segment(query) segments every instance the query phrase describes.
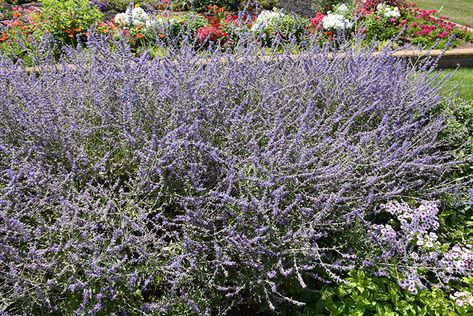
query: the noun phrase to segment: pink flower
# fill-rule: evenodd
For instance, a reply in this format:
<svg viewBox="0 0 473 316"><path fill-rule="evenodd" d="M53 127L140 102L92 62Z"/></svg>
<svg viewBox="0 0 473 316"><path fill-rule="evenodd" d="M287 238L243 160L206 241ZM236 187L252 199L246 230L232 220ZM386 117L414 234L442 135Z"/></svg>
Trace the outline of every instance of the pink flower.
<svg viewBox="0 0 473 316"><path fill-rule="evenodd" d="M395 18L391 18L388 20L392 23L396 23L397 21L397 19Z"/></svg>
<svg viewBox="0 0 473 316"><path fill-rule="evenodd" d="M449 35L450 34L446 31L443 32L437 35L438 39L439 37L440 39L445 37Z"/></svg>
<svg viewBox="0 0 473 316"><path fill-rule="evenodd" d="M319 12L317 12L315 17L310 20L310 28L315 29L321 29L322 27L322 22L325 17L325 16L323 13Z"/></svg>
<svg viewBox="0 0 473 316"><path fill-rule="evenodd" d="M407 22L407 20L402 20L401 19L400 24L405 25Z"/></svg>
<svg viewBox="0 0 473 316"><path fill-rule="evenodd" d="M410 26L412 27L416 27L417 25L417 23L415 21L411 23Z"/></svg>

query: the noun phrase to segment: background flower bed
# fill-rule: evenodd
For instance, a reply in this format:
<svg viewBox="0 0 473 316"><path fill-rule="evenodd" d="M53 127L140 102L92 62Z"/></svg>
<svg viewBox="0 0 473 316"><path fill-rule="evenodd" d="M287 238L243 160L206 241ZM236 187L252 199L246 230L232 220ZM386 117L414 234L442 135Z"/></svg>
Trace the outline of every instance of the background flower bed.
<svg viewBox="0 0 473 316"><path fill-rule="evenodd" d="M3 31L0 29L0 50L11 56L31 56L27 51L32 49L32 43L41 41L43 35L52 36L55 41L56 55L60 54L61 46L86 42L89 27L93 27L104 34L115 37L125 36L138 53L146 50L160 54L161 42L167 42L169 49L181 45L183 40L195 43L196 49L207 49L218 44L225 43L225 49L232 49L242 37L246 37L249 32L259 39L264 47L279 46L291 46L298 50L302 50L311 42L310 37L317 37L320 42L333 42L336 37L351 37L357 33L364 33L367 46L376 43L381 47L396 38L397 45L414 45L443 47L447 45L453 47L471 40L471 34L461 27L443 20L432 11L421 10L408 5L401 1L360 1L350 4L333 5L334 2L320 3L321 12L317 12L314 18L309 20L281 11L262 11L257 4L238 5L247 11L236 14L227 10L238 7L234 1L226 2L217 2L205 5L194 3L195 7L204 12L197 14L192 12L175 14L167 9L187 7L181 2L156 2L143 3L142 7L126 6L130 1L102 1L70 0L56 4L55 0L44 0L40 8L31 6L26 9L18 7L4 13ZM392 9L398 10L395 16L387 14ZM142 12L139 17L134 17L138 11ZM377 9L378 5L385 9Z"/></svg>

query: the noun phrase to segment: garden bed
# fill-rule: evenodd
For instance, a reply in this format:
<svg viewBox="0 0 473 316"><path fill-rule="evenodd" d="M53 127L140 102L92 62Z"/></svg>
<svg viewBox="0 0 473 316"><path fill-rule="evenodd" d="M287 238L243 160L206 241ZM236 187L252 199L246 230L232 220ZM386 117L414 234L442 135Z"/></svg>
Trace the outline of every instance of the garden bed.
<svg viewBox="0 0 473 316"><path fill-rule="evenodd" d="M11 17L3 21L4 26L0 31L0 49L5 55L24 60L27 66L38 64L29 58L37 48L30 43L42 41L43 35L51 35L58 52L63 47L88 42L91 26L96 33L117 39L123 37L138 54L147 51L155 52L161 49L163 44L172 49L186 41L193 43L195 49L202 51L219 46L224 50L233 49L248 38L258 41L263 48L284 50L289 47L294 51L304 51L313 37L317 38L317 45L332 45L364 36L364 45L370 46L376 43L381 47L388 45L395 37L395 46L434 47L442 48L447 47L455 48L470 44L473 32L467 27L447 21L433 11L422 10L405 5L399 6L373 2L355 2L352 6L340 5L334 6L331 11L317 12L313 18L309 19L276 10L250 10L236 14L216 5L208 5L203 12L179 12L164 10L145 4L141 7L134 7L132 3L125 12L119 13L120 9L110 7L104 11L100 4L89 5L89 1L81 0L81 5L71 10L68 2L57 6L53 0L43 0L43 6L13 7L13 11L5 15ZM456 64L449 56L443 64L449 67ZM463 58L459 63L467 65L468 58ZM64 18L56 19L66 14Z"/></svg>
<svg viewBox="0 0 473 316"><path fill-rule="evenodd" d="M412 10L400 0L362 0L367 28L354 17L358 7L332 2L333 6L310 20L279 11L243 12L238 17L224 10L221 0L192 0L203 5L201 13L159 12L145 6L99 11L106 1L72 0L42 0L42 7L17 10L0 31L0 281L0 314L12 315L379 315L470 315L473 311L473 135L473 103L466 97L455 93L451 78L463 73L458 82L472 77L469 70L435 71L434 67L468 67L473 60L473 49L468 42L468 30L434 19L428 11ZM406 49L434 46L444 50Z"/></svg>

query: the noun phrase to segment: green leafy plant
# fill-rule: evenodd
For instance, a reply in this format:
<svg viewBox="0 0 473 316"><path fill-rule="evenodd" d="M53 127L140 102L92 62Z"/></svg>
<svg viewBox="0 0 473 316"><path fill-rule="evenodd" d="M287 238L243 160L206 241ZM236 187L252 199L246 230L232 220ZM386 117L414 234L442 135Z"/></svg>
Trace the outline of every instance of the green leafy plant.
<svg viewBox="0 0 473 316"><path fill-rule="evenodd" d="M327 285L323 287L317 299L298 315L310 316L321 315L398 315L434 315L438 316L449 315L468 315L473 311L473 307L466 304L462 306L457 305L450 295L439 288L434 288L431 290L420 290L418 295L413 295L399 286L394 279L383 277L371 277L361 270L350 272L344 283L336 285ZM471 291L472 284L472 277L464 279L468 287L459 289L465 291Z"/></svg>
<svg viewBox="0 0 473 316"><path fill-rule="evenodd" d="M391 18L375 14L366 15L366 19L364 20L364 24L368 31L366 34L368 40L373 41L371 40L384 41L389 41L393 38L397 36L402 30L403 26L404 25L400 23L401 19L395 18Z"/></svg>
<svg viewBox="0 0 473 316"><path fill-rule="evenodd" d="M161 40L168 41L181 41L186 36L192 39L197 32L197 30L208 25L208 21L201 15L193 13L188 13L184 14L172 16L164 16L157 19L157 32L166 36Z"/></svg>
<svg viewBox="0 0 473 316"><path fill-rule="evenodd" d="M43 33L39 22L41 18L41 13L40 9L34 6L25 9L21 7L15 7L9 12L10 20L3 21L5 28L0 33L0 50L5 56L9 56L15 60L22 59L26 65L31 65L34 59L42 59L44 56L44 51L37 49Z"/></svg>
<svg viewBox="0 0 473 316"><path fill-rule="evenodd" d="M326 12L331 10L336 6L342 4L351 4L351 0L312 0L312 4L315 10L315 11Z"/></svg>
<svg viewBox="0 0 473 316"><path fill-rule="evenodd" d="M275 10L271 11L263 11L255 21L251 29L260 39L264 45L271 46L280 44L290 40L301 41L306 33L305 31L308 21L290 14L286 14L282 11Z"/></svg>
<svg viewBox="0 0 473 316"><path fill-rule="evenodd" d="M464 179L466 183L473 173L473 163L467 158L473 156L473 100L466 100L455 96L450 103L446 104L443 110L447 118L447 127L444 133L444 138L450 147L455 148L453 153L457 158L469 161L455 171L453 177L459 179ZM462 199L457 196L452 196L444 198L444 207L440 216L442 224L451 241L462 241L466 240L473 244L473 205L468 203L468 195ZM465 192L466 196L469 193Z"/></svg>
<svg viewBox="0 0 473 316"><path fill-rule="evenodd" d="M279 0L260 0L259 2L258 0L259 7L265 9L272 9L278 6L279 2Z"/></svg>
<svg viewBox="0 0 473 316"><path fill-rule="evenodd" d="M34 2L34 0L6 0L5 2L9 4L15 5L19 5L23 4L30 3Z"/></svg>
<svg viewBox="0 0 473 316"><path fill-rule="evenodd" d="M224 7L227 9L237 11L244 2L245 1L237 0L179 0L177 1L170 1L172 6L177 7L183 9L190 9L198 11L206 11L208 6L216 5L220 7Z"/></svg>
<svg viewBox="0 0 473 316"><path fill-rule="evenodd" d="M77 44L77 37L81 38L85 38L86 32L93 24L98 22L102 18L102 14L96 6L90 6L88 0L43 0L41 25L43 30L52 34L56 40L64 44Z"/></svg>

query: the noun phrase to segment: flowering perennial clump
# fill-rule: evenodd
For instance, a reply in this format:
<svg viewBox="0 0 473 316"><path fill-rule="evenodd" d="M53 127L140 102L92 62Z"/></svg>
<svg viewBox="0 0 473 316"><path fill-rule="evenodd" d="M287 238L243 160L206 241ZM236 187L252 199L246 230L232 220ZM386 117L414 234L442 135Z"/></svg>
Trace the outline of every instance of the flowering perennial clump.
<svg viewBox="0 0 473 316"><path fill-rule="evenodd" d="M149 26L151 22L150 17L142 8L138 7L134 7L131 3L126 12L117 14L114 19L115 24L119 25L125 29L135 27L140 27Z"/></svg>
<svg viewBox="0 0 473 316"><path fill-rule="evenodd" d="M387 5L385 3L381 3L377 5L376 9L378 13L387 18L397 18L401 17L401 15L398 7L395 7Z"/></svg>
<svg viewBox="0 0 473 316"><path fill-rule="evenodd" d="M329 11L325 17L323 18L322 23L324 29L333 30L348 30L352 28L354 24L349 18L351 13L346 5L342 4L336 8L334 12Z"/></svg>
<svg viewBox="0 0 473 316"><path fill-rule="evenodd" d="M254 31L258 31L260 30L276 24L281 20L284 14L281 12L276 10L270 11L272 10L263 10L258 16L256 20L253 23L251 30Z"/></svg>
<svg viewBox="0 0 473 316"><path fill-rule="evenodd" d="M90 34L87 50L69 48L61 59L65 66L59 69L45 68L38 75L28 75L6 57L0 57L0 198L0 286L5 312L16 314L224 314L239 306L257 306L256 310L277 310L305 304L293 298L288 288L307 289L314 282L341 281L340 277L366 259L377 265L405 260L404 243L436 227L434 204L424 204L425 216L402 205L405 229L400 231L388 222L375 221L380 205L407 196L431 199L456 187L444 175L458 164L439 137L446 123L438 108L444 100L428 74L414 74L414 68L386 52L372 59L372 51L352 48L339 55L315 45L297 59L289 55L275 55L272 59L260 58L258 46L250 41L230 52L215 50L204 58L186 45L164 57L151 59L146 55L137 57L124 41L112 46ZM382 256L363 246L368 236L381 235Z"/></svg>
<svg viewBox="0 0 473 316"><path fill-rule="evenodd" d="M437 10L424 10L416 8L414 4L407 4L402 1L390 0L360 0L355 2L353 8L349 8L345 5L336 6L334 12L316 12L315 17L311 19L308 28L309 33L319 33L321 40L331 41L337 37L335 33L343 32L346 37L353 28L358 32L365 34L365 40L382 44L381 47L395 38L398 45L415 45L430 46L435 45L440 48L448 46L453 47L464 41L471 41L472 35L466 27L462 27L448 21L447 17L439 16Z"/></svg>
<svg viewBox="0 0 473 316"><path fill-rule="evenodd" d="M386 212L395 216L396 222L388 224L377 224L371 225L374 241L378 244L381 255L379 258L387 264L382 272L386 273L393 262L393 258L396 258L398 267L396 271L397 275L404 275L404 278L400 278L399 283L402 287L409 289L411 293L416 294L419 288L425 289L425 271L435 274L439 283L444 286L449 282L460 277L470 275L473 271L473 252L471 243L464 246L456 245L452 246L447 244L442 245L436 232L439 228L438 215L438 208L436 204L431 202L425 202L417 208L413 208L406 203L391 202L383 206ZM419 271L417 267L423 267L424 271Z"/></svg>

